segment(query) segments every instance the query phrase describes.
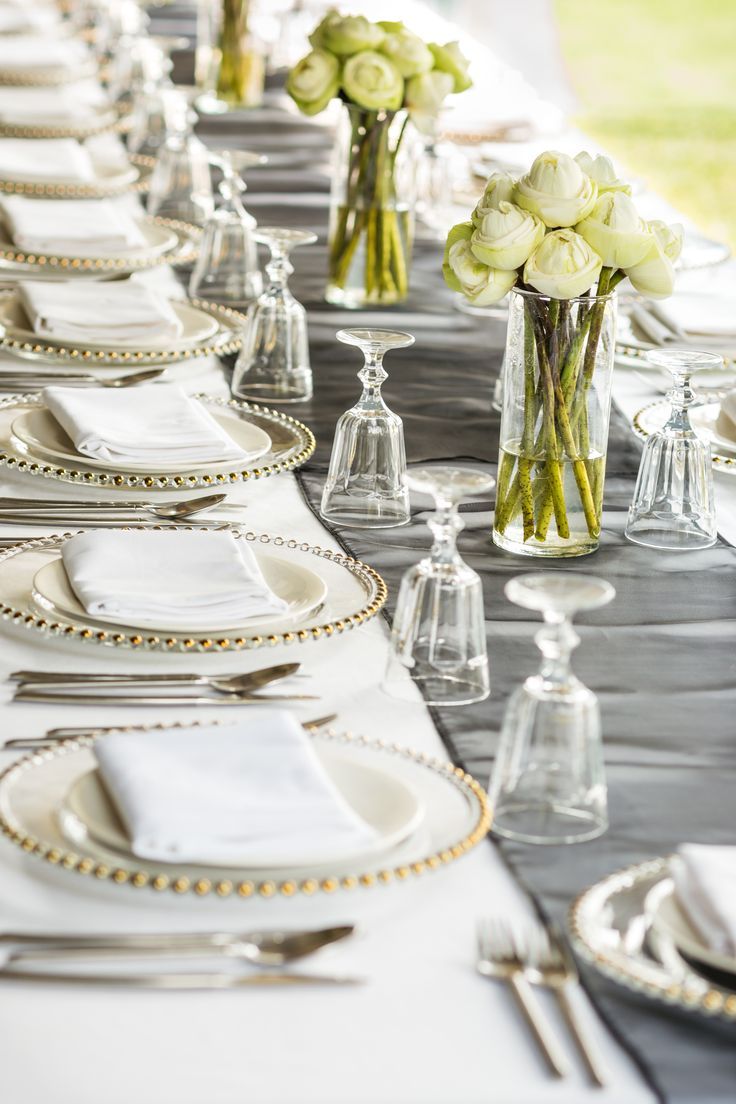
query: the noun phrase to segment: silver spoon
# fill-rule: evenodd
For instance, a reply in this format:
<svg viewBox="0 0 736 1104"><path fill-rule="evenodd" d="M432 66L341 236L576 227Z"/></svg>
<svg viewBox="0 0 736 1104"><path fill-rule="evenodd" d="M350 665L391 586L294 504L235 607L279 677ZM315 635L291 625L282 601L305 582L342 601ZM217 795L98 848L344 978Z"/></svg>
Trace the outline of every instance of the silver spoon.
<svg viewBox="0 0 736 1104"><path fill-rule="evenodd" d="M227 497L223 492L179 501L162 503L150 503L130 501L86 501L42 500L0 499L0 513L22 515L30 521L34 520L33 515L46 517L53 515L61 520L67 517L83 514L140 512L149 513L168 520L185 518L211 509L225 501Z"/></svg>

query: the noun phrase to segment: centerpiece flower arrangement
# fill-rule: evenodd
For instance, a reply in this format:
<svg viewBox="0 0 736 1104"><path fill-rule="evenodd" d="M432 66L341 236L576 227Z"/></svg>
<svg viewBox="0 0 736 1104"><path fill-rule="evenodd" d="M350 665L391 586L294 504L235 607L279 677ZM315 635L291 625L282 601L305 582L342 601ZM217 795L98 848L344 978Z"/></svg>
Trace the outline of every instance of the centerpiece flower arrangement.
<svg viewBox="0 0 736 1104"><path fill-rule="evenodd" d="M582 152L574 158L551 150L538 156L527 173L517 179L502 171L492 174L469 220L452 227L446 242L443 270L447 284L477 306L491 305L510 293L494 533L494 541L508 550L532 555L578 555L593 551L599 545L615 334L615 288L626 276L637 291L653 299L672 294L676 262L682 247L682 228L655 221L646 222L638 215L628 183L618 179L610 159Z"/></svg>
<svg viewBox="0 0 736 1104"><path fill-rule="evenodd" d="M310 116L321 112L334 97L346 105L338 136L330 218L328 301L355 308L367 303L392 304L407 296L413 227L411 144L406 137L409 116L420 125L438 113L445 97L471 87L467 62L456 43L426 43L399 22L373 22L362 16L344 16L330 10L309 38L313 49L290 70L285 88L302 112Z"/></svg>

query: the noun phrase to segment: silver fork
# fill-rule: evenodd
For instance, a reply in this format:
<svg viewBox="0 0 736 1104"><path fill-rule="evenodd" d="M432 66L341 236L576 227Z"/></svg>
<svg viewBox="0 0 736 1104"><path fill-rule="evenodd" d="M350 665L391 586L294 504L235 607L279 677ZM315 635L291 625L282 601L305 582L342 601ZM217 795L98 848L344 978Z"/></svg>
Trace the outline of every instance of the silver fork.
<svg viewBox="0 0 736 1104"><path fill-rule="evenodd" d="M501 919L487 919L479 922L477 932L478 951L477 970L483 976L506 981L517 999L519 1006L552 1073L562 1079L570 1072L567 1060L541 1008L525 975L525 966L519 943L509 924Z"/></svg>
<svg viewBox="0 0 736 1104"><path fill-rule="evenodd" d="M571 997L571 989L579 986L579 977L576 965L565 939L556 930L535 925L534 929L530 930L528 946L528 976L536 983L552 989L557 999L571 1033L576 1043L594 1084L599 1087L605 1087L608 1079L597 1050L579 1016Z"/></svg>

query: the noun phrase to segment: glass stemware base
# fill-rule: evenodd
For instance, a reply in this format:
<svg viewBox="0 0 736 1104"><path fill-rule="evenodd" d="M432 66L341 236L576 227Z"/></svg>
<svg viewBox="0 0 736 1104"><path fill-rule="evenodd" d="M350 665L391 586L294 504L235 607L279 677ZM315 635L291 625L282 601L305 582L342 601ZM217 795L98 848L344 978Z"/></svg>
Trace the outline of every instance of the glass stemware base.
<svg viewBox="0 0 736 1104"><path fill-rule="evenodd" d="M507 838L531 844L567 844L592 840L608 829L607 800L599 710L596 695L579 681L570 668L570 654L579 642L571 622L574 612L598 608L611 600L615 592L609 583L594 577L570 572L526 574L508 582L505 594L517 605L543 613L545 625L535 638L544 658L540 672L527 679L511 696L504 719L499 748L489 788L495 810L493 832Z"/></svg>
<svg viewBox="0 0 736 1104"><path fill-rule="evenodd" d="M429 705L458 706L484 700L490 693L482 584L479 577L458 555L456 545L457 534L463 526L456 508L463 497L488 492L495 486L493 478L475 470L438 466L416 469L407 474L407 483L412 490L433 495L437 512L427 521L434 538L431 555L408 570L402 580L393 624L390 652L383 688L389 695L415 701L417 686Z"/></svg>

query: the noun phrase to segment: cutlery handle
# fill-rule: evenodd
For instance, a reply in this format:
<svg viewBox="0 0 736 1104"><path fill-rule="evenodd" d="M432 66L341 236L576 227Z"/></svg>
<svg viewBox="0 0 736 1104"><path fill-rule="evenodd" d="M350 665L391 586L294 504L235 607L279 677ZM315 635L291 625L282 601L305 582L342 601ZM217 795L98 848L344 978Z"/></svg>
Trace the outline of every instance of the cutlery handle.
<svg viewBox="0 0 736 1104"><path fill-rule="evenodd" d="M569 1072L568 1062L525 976L518 971L509 975L509 982L521 1010L552 1073L559 1078L565 1078Z"/></svg>
<svg viewBox="0 0 736 1104"><path fill-rule="evenodd" d="M346 986L363 983L364 978L341 975L324 975L272 972L242 975L226 973L144 973L140 974L118 973L113 974L52 972L15 970L8 967L0 969L0 981L18 981L51 984L79 984L97 987L107 986L116 987L184 990L218 989L232 989L252 987L307 986L315 985Z"/></svg>
<svg viewBox="0 0 736 1104"><path fill-rule="evenodd" d="M597 1087L604 1088L608 1082L607 1072L602 1064L598 1050L572 1001L569 986L563 986L556 989L557 999L571 1033L576 1043L590 1075L592 1081Z"/></svg>
<svg viewBox="0 0 736 1104"><path fill-rule="evenodd" d="M318 700L316 695L260 695L250 694L241 696L233 695L190 696L165 694L155 695L132 695L128 697L118 694L72 693L26 690L21 687L11 699L16 702L33 702L45 704L114 705L132 706L151 705L207 705L211 706L260 704L279 701L299 701Z"/></svg>

